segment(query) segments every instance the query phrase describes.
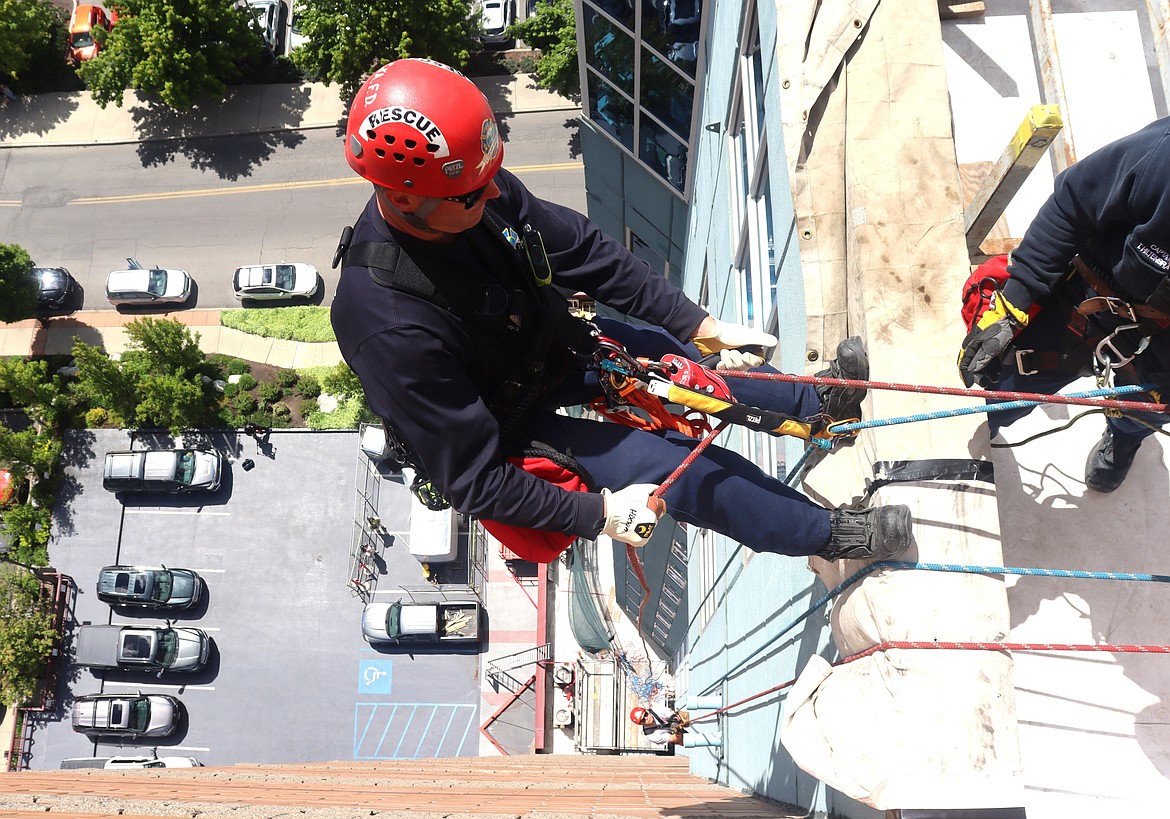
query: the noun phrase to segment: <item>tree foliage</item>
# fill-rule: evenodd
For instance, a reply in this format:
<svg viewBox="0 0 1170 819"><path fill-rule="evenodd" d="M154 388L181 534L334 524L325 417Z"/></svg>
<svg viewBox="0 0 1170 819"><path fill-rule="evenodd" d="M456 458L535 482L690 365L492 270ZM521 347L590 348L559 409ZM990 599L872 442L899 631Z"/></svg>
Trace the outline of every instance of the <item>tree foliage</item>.
<svg viewBox="0 0 1170 819"><path fill-rule="evenodd" d="M204 381L205 358L198 346L198 337L179 322L163 319L141 318L126 325L130 348L115 362L98 348L75 340L73 349L78 375L74 388L80 395L134 427L164 427L177 434L183 430L214 425L219 407L219 397L210 383Z"/></svg>
<svg viewBox="0 0 1170 819"><path fill-rule="evenodd" d="M512 25L509 31L511 36L521 39L528 45L542 52L536 63L537 85L575 101L580 100L580 83L575 19L572 0L542 0L536 4L534 15Z"/></svg>
<svg viewBox="0 0 1170 819"><path fill-rule="evenodd" d="M0 0L0 82L8 82L19 77L35 65L34 57L51 42L55 24L59 29L64 14L45 0Z"/></svg>
<svg viewBox="0 0 1170 819"><path fill-rule="evenodd" d="M12 706L28 702L36 692L37 686L54 644L53 615L49 601L39 581L29 573L9 565L0 565L0 702Z"/></svg>
<svg viewBox="0 0 1170 819"><path fill-rule="evenodd" d="M156 94L162 103L175 109L188 110L200 103L221 100L229 83L242 77L244 67L264 51L251 11L224 0L118 0L119 21L105 37L102 50L78 69L96 102L103 107L112 102L121 107L126 88Z"/></svg>
<svg viewBox="0 0 1170 819"><path fill-rule="evenodd" d="M15 405L21 407L33 420L50 427L55 427L62 411L67 408L68 400L63 391L60 376L48 374L48 362L41 360L30 360L14 357L0 359L0 392L7 393Z"/></svg>
<svg viewBox="0 0 1170 819"><path fill-rule="evenodd" d="M414 57L433 59L458 68L465 67L475 46L476 23L470 18L467 0L387 0L377 3L355 0L300 0L301 26L307 42L292 52L291 59L304 74L324 82L339 84L342 99L349 100L367 76L379 67L396 59Z"/></svg>
<svg viewBox="0 0 1170 819"><path fill-rule="evenodd" d="M55 468L62 446L61 437L51 432L39 432L34 428L16 431L0 426L0 465L16 475L28 478L49 473Z"/></svg>
<svg viewBox="0 0 1170 819"><path fill-rule="evenodd" d="M29 273L33 263L27 251L19 245L0 243L0 322L16 322L32 317L35 311L38 290Z"/></svg>

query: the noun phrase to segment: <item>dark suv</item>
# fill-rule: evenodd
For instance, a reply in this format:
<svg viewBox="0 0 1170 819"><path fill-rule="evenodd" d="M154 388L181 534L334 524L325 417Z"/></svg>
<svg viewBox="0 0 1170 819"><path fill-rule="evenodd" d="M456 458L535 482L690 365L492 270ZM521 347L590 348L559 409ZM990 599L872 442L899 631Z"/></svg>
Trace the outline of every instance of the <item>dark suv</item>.
<svg viewBox="0 0 1170 819"><path fill-rule="evenodd" d="M187 609L196 604L200 598L203 580L192 570L180 568L128 566L107 566L101 570L97 585L97 597L110 605L158 609Z"/></svg>

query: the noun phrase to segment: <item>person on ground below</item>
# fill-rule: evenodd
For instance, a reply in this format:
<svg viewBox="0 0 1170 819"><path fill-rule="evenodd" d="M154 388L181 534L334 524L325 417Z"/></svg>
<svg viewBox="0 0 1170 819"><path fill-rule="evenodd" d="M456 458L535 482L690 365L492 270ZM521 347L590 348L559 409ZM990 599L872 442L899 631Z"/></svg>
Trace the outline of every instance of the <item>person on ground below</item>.
<svg viewBox="0 0 1170 819"><path fill-rule="evenodd" d="M1170 118L1163 118L1090 154L1057 176L1053 193L1038 212L1017 249L1011 253L1007 279L963 343L958 365L964 381L1002 390L1053 394L1074 380L1110 365L1117 384L1157 384L1161 389L1149 397L1165 404L1170 378L1170 262ZM1126 478L1141 442L1166 424L1170 416L1158 413L1130 413L1122 417L1107 417L1105 432L1087 458L1085 481L1097 492L1114 492ZM989 415L991 434L1032 410L1024 408Z"/></svg>
<svg viewBox="0 0 1170 819"><path fill-rule="evenodd" d="M460 72L431 60L403 59L379 68L361 87L349 112L343 152L352 168L375 187L371 198L337 251L343 270L330 313L342 355L360 379L370 406L404 456L456 510L480 519L567 537L592 539L602 534L636 547L644 544L664 511L683 522L719 532L757 551L799 556L882 558L901 553L911 541L911 514L905 505L836 511L821 507L732 451L711 445L659 499L650 495L695 447L697 440L677 432L653 432L557 414L556 408L579 405L601 395L597 374L584 365L597 342L588 325L570 315L561 292L585 294L642 324L597 318L601 334L622 344L631 354L656 360L671 352L698 361L703 350L720 354L720 367L758 368L765 359L749 349L775 346L773 335L714 318L582 215L534 196L502 166L503 150L496 120L484 95ZM737 401L800 418L859 416L863 390L814 389L806 385L743 380L734 387ZM553 459L569 460L589 491L569 491L526 470L516 458L536 445ZM868 379L868 360L859 338L844 340L825 375Z"/></svg>

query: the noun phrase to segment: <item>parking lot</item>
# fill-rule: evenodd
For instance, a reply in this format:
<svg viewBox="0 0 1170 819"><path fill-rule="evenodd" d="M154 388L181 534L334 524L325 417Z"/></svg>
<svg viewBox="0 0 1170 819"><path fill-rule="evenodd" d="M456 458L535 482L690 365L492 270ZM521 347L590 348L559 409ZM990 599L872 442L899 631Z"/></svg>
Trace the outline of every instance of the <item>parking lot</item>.
<svg viewBox="0 0 1170 819"><path fill-rule="evenodd" d="M116 495L101 488L104 453L132 447L130 434L113 430L72 431L66 441L67 483L56 508L50 556L53 567L74 579L73 621L66 634L55 712L35 724L29 768L56 769L64 758L121 754L157 747L159 754L192 756L208 765L476 755L479 744L479 654L374 651L360 637L361 600L347 587L359 464L357 432L273 431L263 447L243 435L211 432L197 443L220 451L230 461L221 489L209 495ZM144 673L88 670L71 663L71 635L78 623L162 623L168 615L175 625L194 625L207 631L214 643L208 667L193 674L156 676ZM132 691L178 696L185 712L178 730L171 737L119 744L107 736L96 742L71 730L70 709L74 695ZM189 611L162 612L113 609L96 598L95 583L100 568L112 564L180 567L195 570L205 581L205 600ZM379 600L402 586L425 589L419 565L395 532L405 531L409 506L406 487L383 479L377 508L388 534L380 559ZM164 436L133 441L134 448L174 444Z"/></svg>

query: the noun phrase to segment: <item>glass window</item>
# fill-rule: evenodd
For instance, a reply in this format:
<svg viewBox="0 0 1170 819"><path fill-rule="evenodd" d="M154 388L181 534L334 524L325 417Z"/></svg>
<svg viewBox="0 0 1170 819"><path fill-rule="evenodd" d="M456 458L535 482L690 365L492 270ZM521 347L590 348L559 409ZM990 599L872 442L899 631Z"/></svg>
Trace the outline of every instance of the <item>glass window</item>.
<svg viewBox="0 0 1170 819"><path fill-rule="evenodd" d="M135 732L142 732L146 730L149 724L150 710L149 701L144 697L135 699L130 702L130 712L127 724L128 729Z"/></svg>
<svg viewBox="0 0 1170 819"><path fill-rule="evenodd" d="M588 17L592 12L594 7L604 12L625 26L632 33L635 27L634 8L634 0L594 0L594 2L583 2L583 14Z"/></svg>
<svg viewBox="0 0 1170 819"><path fill-rule="evenodd" d="M647 50L643 50L641 93L641 104L684 141L690 136L694 93L692 84Z"/></svg>
<svg viewBox="0 0 1170 819"><path fill-rule="evenodd" d="M685 190L687 170L687 146L668 131L643 114L640 119L640 143L639 158L680 192Z"/></svg>
<svg viewBox="0 0 1170 819"><path fill-rule="evenodd" d="M634 92L634 50L632 37L617 26L603 15L586 15L584 27L585 54L587 63L610 82L631 97Z"/></svg>
<svg viewBox="0 0 1170 819"><path fill-rule="evenodd" d="M642 39L693 77L700 33L702 8L701 0L642 0Z"/></svg>
<svg viewBox="0 0 1170 819"><path fill-rule="evenodd" d="M158 643L157 654L155 658L159 664L169 667L174 661L177 655L178 647L178 635L173 629L166 629L158 633Z"/></svg>
<svg viewBox="0 0 1170 819"><path fill-rule="evenodd" d="M295 268L291 265L277 265L276 270L275 285L277 289L292 290L295 286Z"/></svg>
<svg viewBox="0 0 1170 819"><path fill-rule="evenodd" d="M167 278L167 274L165 270L159 269L151 269L149 273L147 289L149 293L156 295L162 295L166 292Z"/></svg>
<svg viewBox="0 0 1170 819"><path fill-rule="evenodd" d="M194 475L195 469L195 455L193 451L187 450L176 453L176 466L175 479L179 484L190 485Z"/></svg>
<svg viewBox="0 0 1170 819"><path fill-rule="evenodd" d="M633 104L611 85L590 72L588 85L589 89L590 118L630 151L634 150L633 135L634 129Z"/></svg>
<svg viewBox="0 0 1170 819"><path fill-rule="evenodd" d="M155 574L155 585L151 595L152 599L159 602L166 602L170 599L172 590L173 578L170 572L166 571L160 571Z"/></svg>

